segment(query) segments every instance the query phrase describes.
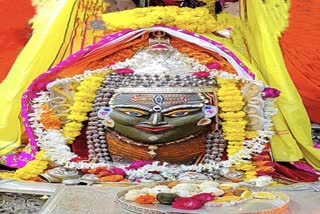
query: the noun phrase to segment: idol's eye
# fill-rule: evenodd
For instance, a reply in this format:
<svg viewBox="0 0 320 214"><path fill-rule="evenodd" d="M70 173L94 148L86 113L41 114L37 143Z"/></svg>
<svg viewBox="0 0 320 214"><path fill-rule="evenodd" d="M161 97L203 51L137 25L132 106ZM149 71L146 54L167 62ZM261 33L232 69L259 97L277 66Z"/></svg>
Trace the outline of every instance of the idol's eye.
<svg viewBox="0 0 320 214"><path fill-rule="evenodd" d="M169 115L172 117L179 117L184 116L190 113L188 112L179 112Z"/></svg>
<svg viewBox="0 0 320 214"><path fill-rule="evenodd" d="M170 112L166 113L165 116L176 117L180 117L188 115L191 111L188 109L179 109L181 110L177 110Z"/></svg>
<svg viewBox="0 0 320 214"><path fill-rule="evenodd" d="M125 108L120 108L117 110L121 110L120 111L131 116L138 117L144 116L148 114L148 113L144 111L139 109Z"/></svg>
<svg viewBox="0 0 320 214"><path fill-rule="evenodd" d="M128 111L125 111L127 112L123 112L131 116L140 117L144 115L138 112Z"/></svg>

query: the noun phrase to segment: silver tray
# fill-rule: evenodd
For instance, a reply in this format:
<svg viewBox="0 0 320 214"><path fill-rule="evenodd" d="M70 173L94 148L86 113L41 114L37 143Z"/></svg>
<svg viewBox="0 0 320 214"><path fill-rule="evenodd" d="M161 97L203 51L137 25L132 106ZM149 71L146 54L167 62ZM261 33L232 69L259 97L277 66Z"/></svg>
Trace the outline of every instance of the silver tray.
<svg viewBox="0 0 320 214"><path fill-rule="evenodd" d="M267 214L282 214L287 213L289 201L290 201L289 197L285 194L281 192L271 192L276 195L276 199L255 199L249 200L237 205L226 207L213 207L205 206L199 209L193 210L182 210L173 208L170 206L162 204L140 204L133 202L126 201L124 198L125 194L130 190L136 189L151 188L158 185L165 185L170 182L156 182L148 184L138 185L128 188L117 193L117 202L124 210L135 213L144 214L167 214L190 213L196 213L207 214L211 213L218 214L252 213Z"/></svg>

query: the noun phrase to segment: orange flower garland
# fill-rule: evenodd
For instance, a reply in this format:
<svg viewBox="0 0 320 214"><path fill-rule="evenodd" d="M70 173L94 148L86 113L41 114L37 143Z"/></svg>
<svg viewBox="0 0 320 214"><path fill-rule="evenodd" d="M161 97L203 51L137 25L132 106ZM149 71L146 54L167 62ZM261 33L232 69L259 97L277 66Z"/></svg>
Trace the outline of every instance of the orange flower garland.
<svg viewBox="0 0 320 214"><path fill-rule="evenodd" d="M265 144L264 146L265 146L261 154L257 155L253 157L254 163L253 163L256 168L255 169L256 172L258 176L265 175L270 175L275 171L274 167L274 163L273 163L269 154L270 146L269 144Z"/></svg>
<svg viewBox="0 0 320 214"><path fill-rule="evenodd" d="M39 121L40 122L42 123L43 127L45 130L52 129L60 129L62 124L58 117L53 109L49 108L47 104L43 104L42 103L41 108L43 111L43 113L41 113Z"/></svg>
<svg viewBox="0 0 320 214"><path fill-rule="evenodd" d="M92 70L101 68L112 64L116 62L121 62L134 56L138 50L139 50L149 45L148 41L147 40L137 44L135 44L129 47L123 49L111 54L104 58L98 61L95 61L90 64L89 65L86 69L88 70Z"/></svg>
<svg viewBox="0 0 320 214"><path fill-rule="evenodd" d="M225 71L229 73L236 74L236 72L234 68L223 58L216 53L206 50L203 48L199 46L188 43L182 40L176 38L172 38L170 43L173 47L177 48L180 52L184 53L188 56L197 60L202 64L205 65L209 63L215 63L215 62L219 63L221 67L218 69Z"/></svg>

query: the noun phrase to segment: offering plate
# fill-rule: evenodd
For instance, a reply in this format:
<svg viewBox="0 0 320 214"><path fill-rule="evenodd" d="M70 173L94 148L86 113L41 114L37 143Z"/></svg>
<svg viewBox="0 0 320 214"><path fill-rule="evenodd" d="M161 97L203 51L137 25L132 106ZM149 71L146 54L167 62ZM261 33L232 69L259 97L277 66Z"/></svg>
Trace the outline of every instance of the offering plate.
<svg viewBox="0 0 320 214"><path fill-rule="evenodd" d="M151 188L160 185L166 185L170 182L155 182L153 183L138 185L128 188L117 193L116 202L125 210L133 213L146 214L167 214L190 213L198 213L205 214L209 213L222 214L248 213L267 214L283 214L288 213L288 205L290 200L289 196L281 192L270 192L276 196L274 199L251 199L239 204L231 206L223 206L219 207L207 206L206 205L199 209L193 210L189 210L175 209L169 205L159 204L139 204L134 202L128 201L124 199L125 194L130 190L147 188Z"/></svg>

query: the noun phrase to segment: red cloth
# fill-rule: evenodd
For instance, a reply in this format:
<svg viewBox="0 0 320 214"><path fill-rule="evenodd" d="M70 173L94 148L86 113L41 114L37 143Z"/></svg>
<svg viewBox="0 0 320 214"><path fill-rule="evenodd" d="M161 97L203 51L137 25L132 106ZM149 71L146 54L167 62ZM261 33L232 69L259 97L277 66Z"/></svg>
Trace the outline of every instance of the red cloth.
<svg viewBox="0 0 320 214"><path fill-rule="evenodd" d="M88 159L88 152L86 134L87 122L85 122L84 126L81 131L81 135L78 136L72 144L72 151L80 157L86 159Z"/></svg>
<svg viewBox="0 0 320 214"><path fill-rule="evenodd" d="M272 173L274 177L278 177L282 178L284 177L297 182L314 182L318 180L319 176L319 175L314 174L294 168L287 163L275 163L274 169L275 167L276 172Z"/></svg>
<svg viewBox="0 0 320 214"><path fill-rule="evenodd" d="M164 6L180 6L181 5L181 1L173 0L163 0L163 1Z"/></svg>
<svg viewBox="0 0 320 214"><path fill-rule="evenodd" d="M312 122L320 123L320 76L319 74L320 66L320 7L319 0L310 0L306 1L300 0L290 0L289 20L289 24L287 28L284 32L280 40L280 43L287 69L300 94L307 111Z"/></svg>
<svg viewBox="0 0 320 214"><path fill-rule="evenodd" d="M28 23L35 13L35 9L32 5L31 0L0 0L0 45L1 49L0 56L0 83L4 80L13 64L21 49L25 46L32 31Z"/></svg>

